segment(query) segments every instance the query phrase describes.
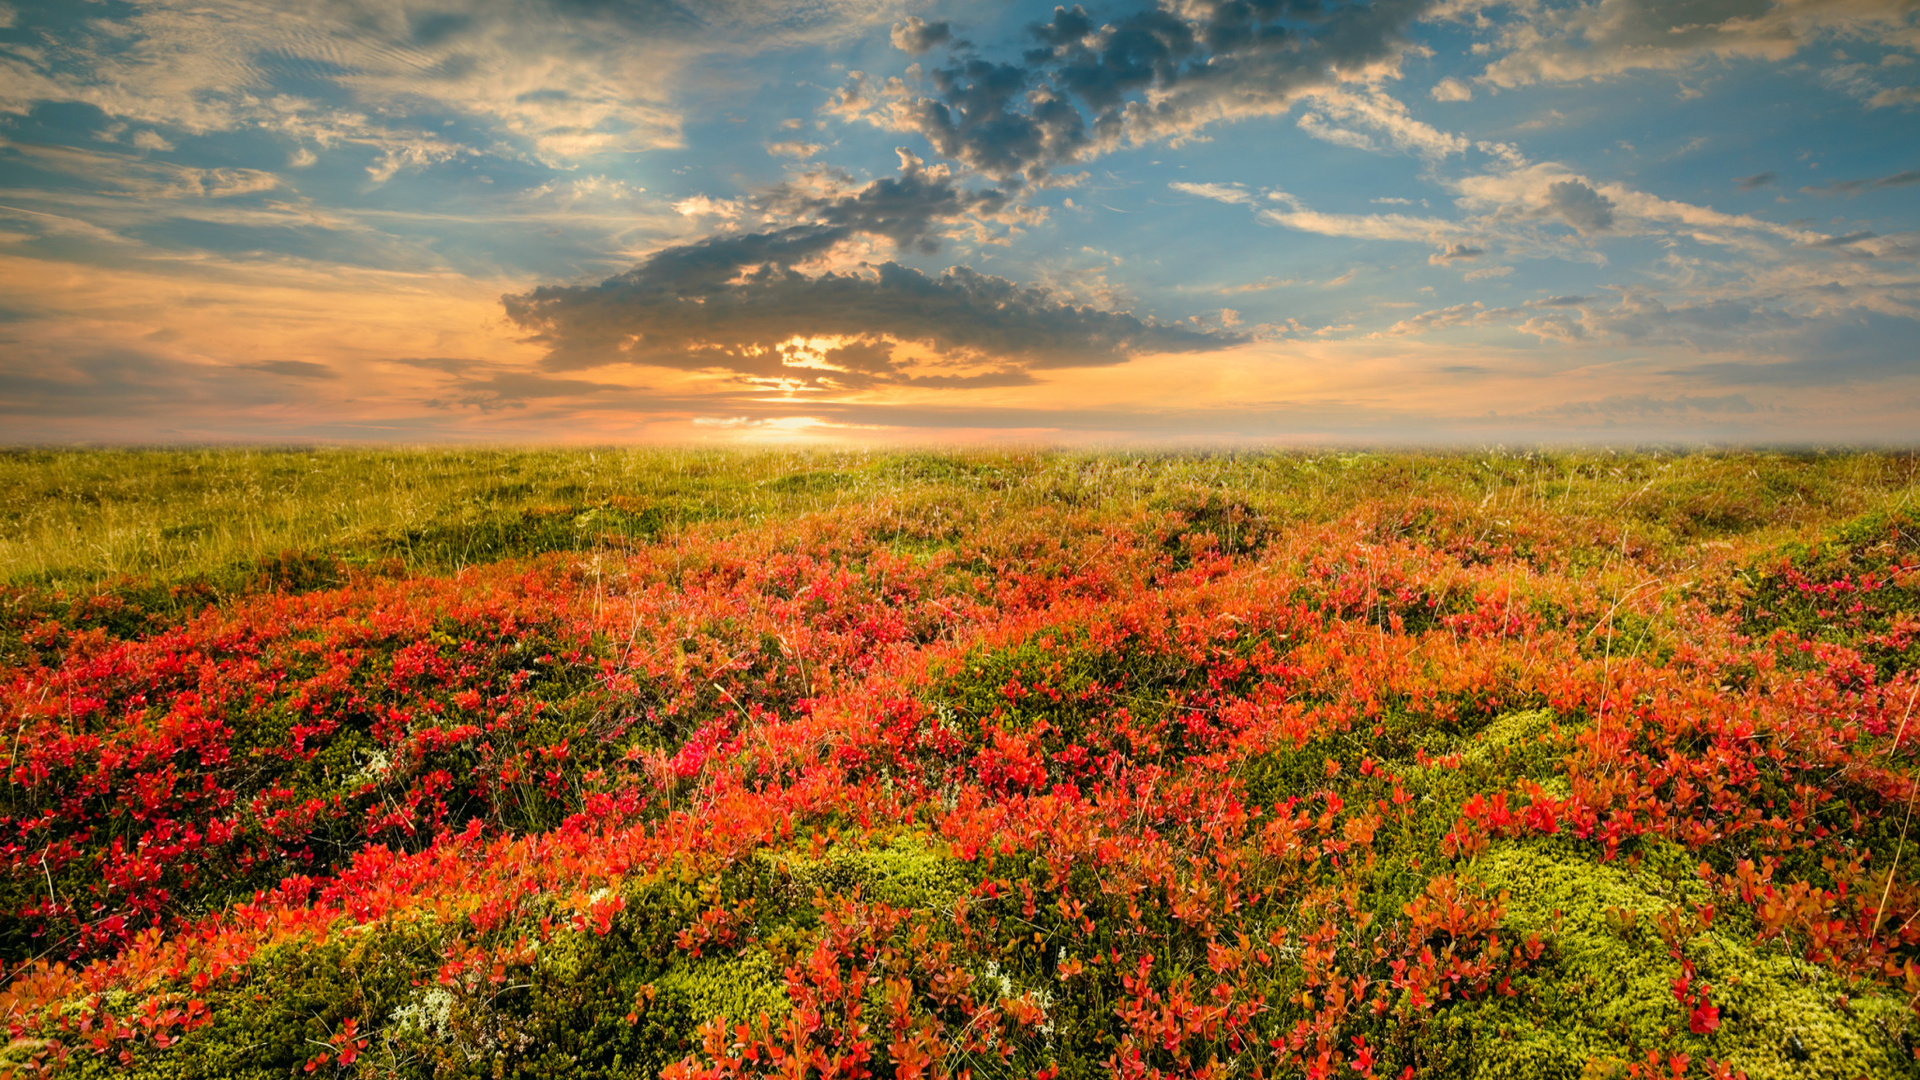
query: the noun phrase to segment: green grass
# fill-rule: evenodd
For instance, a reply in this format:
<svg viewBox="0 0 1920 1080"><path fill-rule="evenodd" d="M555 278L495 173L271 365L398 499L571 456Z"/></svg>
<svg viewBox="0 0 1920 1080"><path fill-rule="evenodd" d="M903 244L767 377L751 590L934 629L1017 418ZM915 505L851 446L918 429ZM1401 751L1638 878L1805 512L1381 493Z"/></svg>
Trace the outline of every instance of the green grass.
<svg viewBox="0 0 1920 1080"><path fill-rule="evenodd" d="M732 529L776 517L882 503L906 525L954 515L1002 514L1046 506L1110 511L1135 506L1203 511L1221 531L1258 528L1261 520L1323 519L1390 504L1397 513L1378 522L1381 533L1525 545L1525 521L1549 516L1591 523L1597 558L1616 545L1674 548L1737 534L1770 532L1785 540L1817 521L1911 501L1920 458L1912 454L1654 453L1194 454L971 451L943 454L865 451L620 449L33 450L0 453L0 584L78 591L122 578L237 586L289 550L363 566L397 558L410 570L441 570L545 551L582 549L626 535L653 540L705 522ZM1235 494L1233 505L1202 506L1222 491Z"/></svg>

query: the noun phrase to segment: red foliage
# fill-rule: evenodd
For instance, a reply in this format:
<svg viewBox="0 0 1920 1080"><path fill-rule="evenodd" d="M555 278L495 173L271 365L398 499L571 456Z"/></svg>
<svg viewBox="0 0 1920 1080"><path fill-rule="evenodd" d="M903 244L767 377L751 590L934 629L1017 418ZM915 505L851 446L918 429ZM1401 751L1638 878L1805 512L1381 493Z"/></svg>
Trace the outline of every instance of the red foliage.
<svg viewBox="0 0 1920 1080"><path fill-rule="evenodd" d="M992 984L968 957L1024 955L1056 978L1112 988L1110 1070L1120 1076L1209 1075L1235 1054L1310 1076L1395 1075L1413 1051L1391 1037L1451 1001L1517 993L1549 944L1505 927L1506 896L1480 884L1471 861L1498 839L1550 836L1601 859L1630 858L1651 837L1691 848L1715 894L1822 964L1920 991L1920 888L1854 842L1911 802L1910 672L1885 682L1855 648L1778 633L1756 640L1698 592L1549 573L1505 550L1468 560L1350 523L1280 533L1258 557L1230 558L1172 536L1181 522L1162 515L1117 525L1067 517L966 539L925 559L895 554L854 520L803 520L736 537L694 535L627 555L504 564L443 579L369 580L306 595L258 597L138 640L33 627L36 662L5 672L0 692L12 753L0 851L15 888L13 957L49 956L12 971L0 1001L15 1033L109 1054L165 1045L208 1020L198 991L236 981L262 946L423 911L463 928L437 973L446 985L493 984L531 953L502 936L557 903L578 933L608 935L624 913L623 884L652 873L711 877L766 848L862 844L910 825L938 838L978 879L953 912L910 912L856 896L820 896L820 935L784 971L793 1010L778 1022L710 1023L672 1077L943 1075L1042 1045L1054 1004ZM1521 707L1550 707L1567 723L1503 754L1542 752L1563 784L1523 779L1466 798L1443 835L1426 834L1420 795L1369 750L1321 752L1271 800L1252 792L1249 767L1315 745L1384 748L1395 725L1459 734ZM677 932L686 954L732 953L754 938L756 910L715 902ZM1684 947L1700 922L1663 927L1679 971L1672 990L1693 1035L1713 1036L1722 1018ZM1396 910L1371 906L1389 846L1426 852L1403 869L1420 883ZM368 1044L351 1018L305 1068L350 1067ZM1674 628L1664 654L1622 642L1627 618ZM1431 775L1466 768L1465 758L1400 744ZM1683 1076L1688 1057L1653 1055L1633 1075ZM110 1014L106 990L131 991L136 1008Z"/></svg>

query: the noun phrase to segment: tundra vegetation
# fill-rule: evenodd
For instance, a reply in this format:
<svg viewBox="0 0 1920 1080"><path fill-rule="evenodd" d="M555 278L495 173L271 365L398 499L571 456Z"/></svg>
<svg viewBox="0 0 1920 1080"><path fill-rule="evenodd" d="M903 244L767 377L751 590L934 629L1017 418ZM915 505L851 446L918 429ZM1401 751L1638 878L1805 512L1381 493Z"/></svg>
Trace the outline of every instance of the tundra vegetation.
<svg viewBox="0 0 1920 1080"><path fill-rule="evenodd" d="M0 1010L9 1028L0 1074L155 1077L1302 1077L1920 1077L1920 830L1913 830L1920 685L1920 457L1888 453L1072 454L461 450L28 452L0 455Z"/></svg>

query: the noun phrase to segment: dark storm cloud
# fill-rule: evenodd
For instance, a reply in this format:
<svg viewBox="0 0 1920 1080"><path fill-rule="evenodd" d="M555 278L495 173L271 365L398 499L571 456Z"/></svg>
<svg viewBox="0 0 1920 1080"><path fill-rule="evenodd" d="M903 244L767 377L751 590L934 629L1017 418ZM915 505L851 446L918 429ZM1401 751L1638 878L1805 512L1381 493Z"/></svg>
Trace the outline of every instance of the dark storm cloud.
<svg viewBox="0 0 1920 1080"><path fill-rule="evenodd" d="M1216 120L1284 112L1299 94L1336 82L1339 74L1398 58L1407 25L1430 6L1427 0L1377 0L1371 3L1307 0L1192 0L1177 7L1151 7L1104 23L1078 5L1056 8L1051 20L1028 28L1035 46L1012 63L965 56L926 72L935 93L916 97L897 81L882 88L860 76L843 91L837 108L893 128L921 133L946 157L1003 180L1042 181L1049 171L1119 145L1189 134Z"/></svg>

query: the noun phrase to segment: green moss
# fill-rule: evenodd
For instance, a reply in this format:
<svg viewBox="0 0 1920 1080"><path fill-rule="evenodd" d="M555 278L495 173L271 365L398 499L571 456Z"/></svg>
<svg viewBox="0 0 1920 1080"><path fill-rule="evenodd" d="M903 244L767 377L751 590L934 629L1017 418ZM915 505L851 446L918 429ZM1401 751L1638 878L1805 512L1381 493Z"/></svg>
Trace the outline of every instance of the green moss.
<svg viewBox="0 0 1920 1080"><path fill-rule="evenodd" d="M759 853L758 861L787 886L789 899L799 904L809 901L816 891L851 896L857 888L864 899L906 909L937 912L947 910L973 887L971 867L930 845L927 838L911 833L898 835L884 847L834 847L818 860L794 854Z"/></svg>
<svg viewBox="0 0 1920 1080"><path fill-rule="evenodd" d="M1530 749L1552 726L1555 718L1552 710L1540 709L1508 713L1496 718L1481 730L1473 745L1464 754L1469 760L1485 760L1487 756L1501 749L1516 750Z"/></svg>
<svg viewBox="0 0 1920 1080"><path fill-rule="evenodd" d="M1720 1059L1756 1080L1920 1076L1902 1041L1908 1018L1904 1002L1884 992L1849 987L1836 975L1789 955L1753 945L1748 929L1727 918L1690 940L1685 949L1721 1010L1721 1027L1710 1035L1694 1035L1670 985L1681 972L1654 928L1654 917L1678 904L1694 905L1708 898L1699 884L1677 873L1685 852L1654 848L1639 869L1591 863L1547 845L1503 843L1482 856L1475 868L1493 887L1510 890L1507 923L1521 933L1538 932L1551 950L1519 996L1459 1005L1430 1023L1422 1039L1436 1074L1492 1078L1580 1078L1589 1065L1641 1060L1650 1049Z"/></svg>
<svg viewBox="0 0 1920 1080"><path fill-rule="evenodd" d="M1564 744L1550 734L1556 729L1556 715L1552 710L1541 709L1508 713L1497 717L1469 741L1463 741L1462 753L1463 764L1489 767L1510 778L1528 777L1551 789L1565 784L1557 769L1565 754Z"/></svg>
<svg viewBox="0 0 1920 1080"><path fill-rule="evenodd" d="M317 947L310 942L273 946L251 960L251 978L239 986L206 994L212 1020L167 1049L139 1048L131 1066L87 1056L76 1057L72 1075L85 1078L130 1076L166 1080L214 1080L219 1077L252 1080L294 1075L312 1055L326 1050L325 1042L349 1016L370 1030L369 1018L384 1017L407 1001L420 971L431 968L438 955L437 930L431 926L398 924L337 936Z"/></svg>
<svg viewBox="0 0 1920 1080"><path fill-rule="evenodd" d="M749 1023L762 1014L777 1021L792 1008L785 991L782 967L764 948L750 947L736 956L703 958L676 965L654 984L661 1004L679 1010L697 1026L718 1015L733 1023Z"/></svg>

